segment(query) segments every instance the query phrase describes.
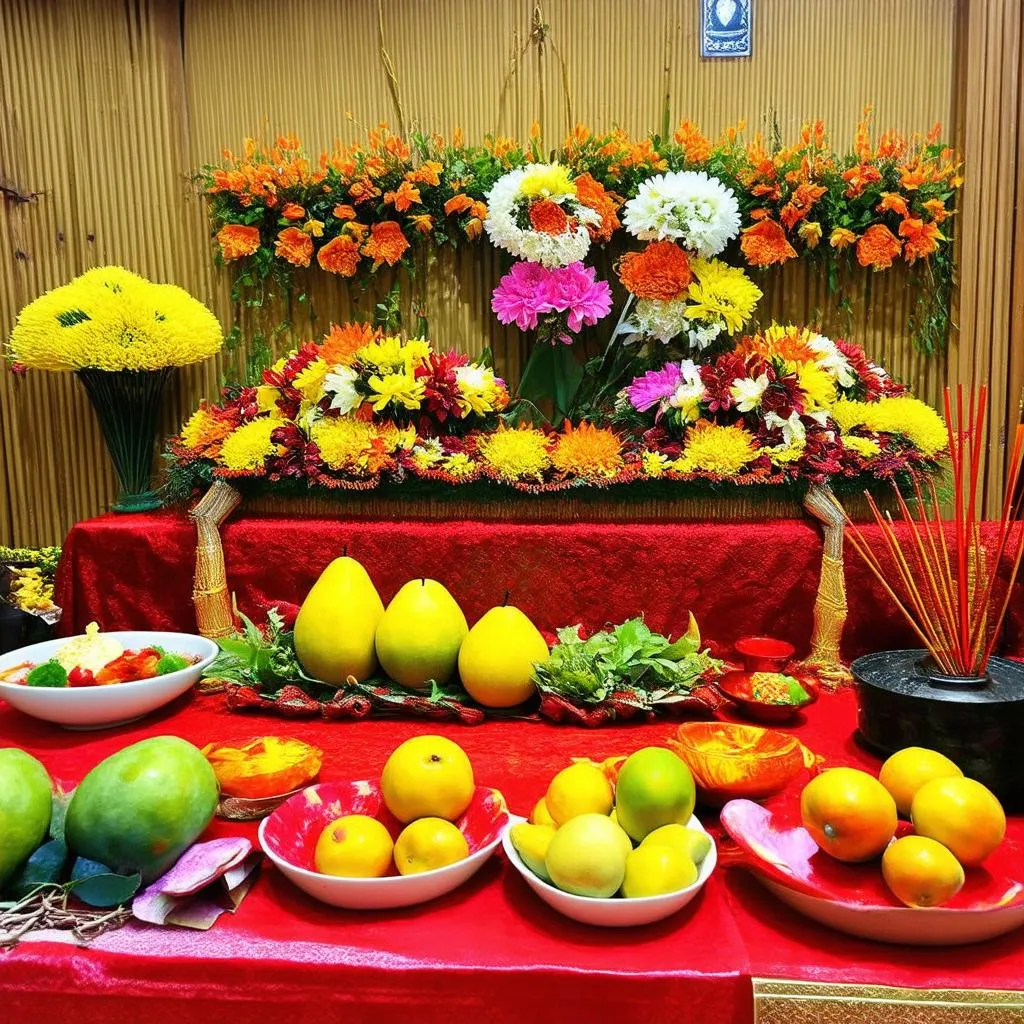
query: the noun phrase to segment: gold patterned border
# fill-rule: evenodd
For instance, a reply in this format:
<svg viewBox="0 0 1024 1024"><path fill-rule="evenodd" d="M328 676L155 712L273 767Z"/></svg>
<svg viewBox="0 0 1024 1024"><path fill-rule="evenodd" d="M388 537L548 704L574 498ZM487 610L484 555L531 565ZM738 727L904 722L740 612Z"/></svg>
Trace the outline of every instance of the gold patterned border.
<svg viewBox="0 0 1024 1024"><path fill-rule="evenodd" d="M923 989L885 986L753 978L755 1024L919 1024L1017 1024L1024 1019L1024 992L988 989Z"/></svg>

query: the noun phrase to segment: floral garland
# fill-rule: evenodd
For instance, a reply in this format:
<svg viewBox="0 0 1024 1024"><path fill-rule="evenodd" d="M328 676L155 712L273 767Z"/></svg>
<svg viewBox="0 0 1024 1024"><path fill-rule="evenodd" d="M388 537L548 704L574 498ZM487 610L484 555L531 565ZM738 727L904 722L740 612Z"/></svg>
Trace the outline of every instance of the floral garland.
<svg viewBox="0 0 1024 1024"><path fill-rule="evenodd" d="M493 371L452 352L443 356L422 339L404 342L362 325L335 327L319 343L306 343L265 372L261 386L227 390L218 405L202 405L169 443L168 454L179 495L213 478L246 479L265 485L297 484L304 489L368 489L413 478L455 486L485 480L533 494L659 480L711 484L779 484L804 480L888 478L914 469L931 470L945 445L945 428L939 415L868 361L860 347L789 326L742 338L735 350L705 364L672 363L635 379L619 396L614 421L606 426L584 421L546 429L505 422L500 416L509 393Z"/></svg>
<svg viewBox="0 0 1024 1024"><path fill-rule="evenodd" d="M621 130L598 135L578 126L552 156L568 170L575 192L553 178L550 197L572 200L545 204L527 221L515 178L487 200L495 184L514 171L525 178L547 162L536 127L527 145L491 136L480 146L465 146L458 131L452 140L415 133L407 142L382 126L369 132L367 142L322 153L315 165L304 156L297 138L282 136L272 148L247 140L241 156L226 151L222 167L205 167L201 176L221 260L237 264L236 292L263 287L269 278L288 288L293 270L317 263L326 273L365 280L383 266L412 265L418 247L452 245L486 236L518 255L550 267L572 265L591 242L608 243L623 225L637 233L658 217L655 181L683 173L718 179L705 190L708 204L722 203L722 190L733 193L741 259L752 268L766 267L802 257L826 262L831 287L838 287L840 268L858 266L882 272L899 262L930 274L911 325L919 346L930 352L945 344L953 269L952 246L945 223L953 214L962 178L958 154L939 141L939 128L908 141L888 130L872 143L869 110L857 129L852 153L835 154L822 121L805 125L796 144L771 149L759 135L746 143L741 124L713 142L687 121L669 138L632 139ZM698 210L675 210L691 223L688 239L704 259L716 242L716 232L701 237Z"/></svg>

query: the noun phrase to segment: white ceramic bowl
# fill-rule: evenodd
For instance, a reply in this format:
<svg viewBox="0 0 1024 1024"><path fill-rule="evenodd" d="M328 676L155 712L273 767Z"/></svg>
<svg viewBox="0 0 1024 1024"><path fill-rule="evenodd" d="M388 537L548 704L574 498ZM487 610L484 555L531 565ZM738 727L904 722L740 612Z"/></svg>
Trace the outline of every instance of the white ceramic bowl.
<svg viewBox="0 0 1024 1024"><path fill-rule="evenodd" d="M127 650L138 650L156 644L169 652L199 658L197 662L184 669L146 680L102 686L55 688L0 682L0 697L18 710L33 717L78 730L96 729L129 723L168 703L192 687L218 652L217 643L204 637L184 633L145 631L121 631L104 634L118 641ZM74 638L60 638L18 649L0 656L0 672L24 662L40 664L51 659L60 648Z"/></svg>
<svg viewBox="0 0 1024 1024"><path fill-rule="evenodd" d="M383 821L394 839L402 827L385 811L377 784L367 781L323 783L306 788L285 802L259 824L259 844L273 863L292 883L312 897L328 905L357 910L398 908L423 903L453 891L471 878L498 847L509 817L500 792L479 785L469 810L456 824L466 837L471 851L467 858L445 867L413 875L391 875L379 878L347 878L323 874L299 864L311 861L311 848L327 823L349 814L365 814Z"/></svg>
<svg viewBox="0 0 1024 1024"><path fill-rule="evenodd" d="M526 819L516 817L505 830L502 838L503 848L509 860L531 888L546 903L567 917L586 924L608 927L627 927L649 924L668 917L684 907L694 899L714 870L717 862L717 850L714 840L708 853L699 868L697 880L688 887L663 895L639 898L596 898L580 896L565 892L539 878L525 865L515 848L510 835L512 825ZM692 816L686 826L692 829L706 831L696 817Z"/></svg>

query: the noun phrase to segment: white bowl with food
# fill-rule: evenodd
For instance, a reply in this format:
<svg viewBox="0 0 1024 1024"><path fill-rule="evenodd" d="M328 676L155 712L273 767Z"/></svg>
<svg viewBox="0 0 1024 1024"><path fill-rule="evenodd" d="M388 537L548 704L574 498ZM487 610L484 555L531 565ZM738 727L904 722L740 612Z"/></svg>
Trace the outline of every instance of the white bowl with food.
<svg viewBox="0 0 1024 1024"><path fill-rule="evenodd" d="M717 849L713 838L708 852L699 865L697 878L690 886L661 895L635 898L610 897L604 898L581 896L566 892L543 880L527 866L516 849L511 837L511 826L526 819L516 817L506 829L502 836L503 849L510 862L534 892L547 904L567 917L585 924L606 927L630 927L644 925L665 919L688 905L699 893L715 869L717 862ZM685 827L707 833L696 816L691 816Z"/></svg>
<svg viewBox="0 0 1024 1024"><path fill-rule="evenodd" d="M120 631L102 633L91 624L84 635L47 641L0 655L0 698L27 715L71 729L95 729L130 723L161 707L191 688L219 651L215 641L192 634L156 631Z"/></svg>

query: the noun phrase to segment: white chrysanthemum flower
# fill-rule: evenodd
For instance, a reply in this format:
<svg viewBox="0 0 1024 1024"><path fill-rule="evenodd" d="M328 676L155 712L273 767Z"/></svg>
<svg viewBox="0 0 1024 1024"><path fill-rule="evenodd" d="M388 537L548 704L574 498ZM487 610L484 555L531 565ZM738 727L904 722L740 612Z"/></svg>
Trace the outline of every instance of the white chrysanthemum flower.
<svg viewBox="0 0 1024 1024"><path fill-rule="evenodd" d="M494 385L494 375L492 369L476 364L455 367L454 373L459 384L469 389L482 391L489 387Z"/></svg>
<svg viewBox="0 0 1024 1024"><path fill-rule="evenodd" d="M699 351L707 349L718 337L724 328L720 322L711 324L699 325L695 327L691 324L687 326L687 336L692 347Z"/></svg>
<svg viewBox="0 0 1024 1024"><path fill-rule="evenodd" d="M706 390L699 369L693 360L682 360L680 366L682 381L668 401L669 406L679 410L684 421L694 421L699 418L699 404L705 396Z"/></svg>
<svg viewBox="0 0 1024 1024"><path fill-rule="evenodd" d="M822 335L813 335L807 346L816 354L816 361L818 365L832 376L841 387L847 388L852 386L856 380L856 376L847 358L840 351L832 340Z"/></svg>
<svg viewBox="0 0 1024 1024"><path fill-rule="evenodd" d="M343 416L361 404L362 397L354 386L359 375L351 366L337 365L324 377L323 390L327 393L333 395L330 408L340 411Z"/></svg>
<svg viewBox="0 0 1024 1024"><path fill-rule="evenodd" d="M648 335L666 344L688 328L690 322L687 318L687 299L682 297L674 300L640 299L637 303L631 322L631 328L641 335Z"/></svg>
<svg viewBox="0 0 1024 1024"><path fill-rule="evenodd" d="M729 241L739 233L740 225L739 205L733 192L718 179L704 172L684 171L656 175L642 182L635 197L626 203L622 222L630 233L642 240L676 240L705 258L710 258L723 250Z"/></svg>
<svg viewBox="0 0 1024 1024"><path fill-rule="evenodd" d="M783 435L783 445L788 448L804 444L806 440L806 429L799 414L794 411L786 420L773 412L768 412L765 417L765 423L770 428L780 428Z"/></svg>
<svg viewBox="0 0 1024 1024"><path fill-rule="evenodd" d="M763 373L754 379L748 378L735 378L730 388L730 393L735 401L737 410L741 412L751 412L760 406L763 395L769 384L767 373Z"/></svg>

